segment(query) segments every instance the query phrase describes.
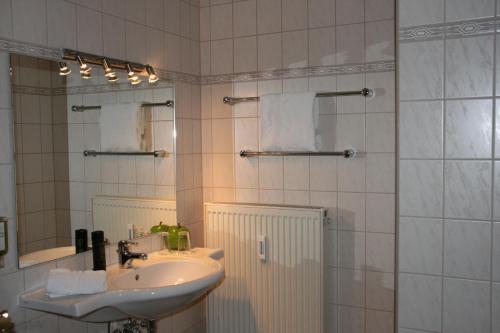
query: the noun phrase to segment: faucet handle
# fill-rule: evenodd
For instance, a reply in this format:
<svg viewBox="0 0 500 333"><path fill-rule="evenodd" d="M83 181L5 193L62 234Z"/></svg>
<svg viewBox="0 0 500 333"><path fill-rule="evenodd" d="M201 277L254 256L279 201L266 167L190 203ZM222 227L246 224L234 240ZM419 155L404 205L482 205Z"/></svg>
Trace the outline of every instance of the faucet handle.
<svg viewBox="0 0 500 333"><path fill-rule="evenodd" d="M134 241L124 240L120 240L118 243L118 248L121 249L128 249L130 245L138 245L138 243Z"/></svg>

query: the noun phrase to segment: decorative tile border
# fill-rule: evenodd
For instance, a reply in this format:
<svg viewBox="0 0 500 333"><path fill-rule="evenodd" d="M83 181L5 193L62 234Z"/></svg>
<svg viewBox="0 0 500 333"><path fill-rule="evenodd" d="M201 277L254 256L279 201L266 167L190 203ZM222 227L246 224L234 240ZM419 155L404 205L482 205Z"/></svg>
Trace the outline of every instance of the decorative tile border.
<svg viewBox="0 0 500 333"><path fill-rule="evenodd" d="M376 72L380 72L395 71L395 61L381 61L362 64L353 64L313 67L286 69L256 72L215 75L205 76L201 77L201 84L218 84L222 83L235 82L278 79L295 78L315 76L320 76Z"/></svg>
<svg viewBox="0 0 500 333"><path fill-rule="evenodd" d="M489 34L493 34L500 26L500 20L496 20L495 18L485 18L487 19L482 19L462 21L438 24L423 26L419 26L407 27L399 29L399 39L401 43L428 40L435 40L447 38L457 38Z"/></svg>
<svg viewBox="0 0 500 333"><path fill-rule="evenodd" d="M350 74L374 72L386 72L395 70L395 61L381 61L361 64L353 64L326 66L298 68L240 73L216 75L202 76L192 74L170 71L162 69L157 69L157 73L161 79L169 85L176 82L184 82L192 84L212 84L261 80L267 80L305 77ZM20 54L48 59L56 61L62 59L62 50L35 45L28 43L14 41L10 40L0 39L0 50ZM111 85L98 85L92 86L70 87L76 93L86 93L122 90L121 86Z"/></svg>
<svg viewBox="0 0 500 333"><path fill-rule="evenodd" d="M30 86L24 86L12 84L12 92L16 94L38 95L47 96L52 96L53 94L53 89L49 88L34 87Z"/></svg>

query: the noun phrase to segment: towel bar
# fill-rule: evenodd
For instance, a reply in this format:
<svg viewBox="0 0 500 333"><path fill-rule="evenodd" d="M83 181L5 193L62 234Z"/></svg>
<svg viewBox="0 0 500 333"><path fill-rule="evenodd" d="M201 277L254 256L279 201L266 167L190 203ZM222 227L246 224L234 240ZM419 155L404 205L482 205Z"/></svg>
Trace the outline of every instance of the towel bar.
<svg viewBox="0 0 500 333"><path fill-rule="evenodd" d="M265 152L245 150L240 151L240 157L247 157L270 156L342 156L345 158L352 158L356 156L356 151L352 149L347 149L342 151L324 152L304 152L282 151L263 151Z"/></svg>
<svg viewBox="0 0 500 333"><path fill-rule="evenodd" d="M325 92L317 93L315 97L327 97L348 96L359 95L365 97L372 97L374 94L372 89L364 88L359 91L351 91L329 92ZM231 97L227 96L223 98L223 103L233 105L241 102L258 101L260 98L256 96L252 97Z"/></svg>
<svg viewBox="0 0 500 333"><path fill-rule="evenodd" d="M90 156L95 157L99 155L107 155L128 156L148 156L161 157L165 157L167 154L167 152L163 150L159 150L150 152L100 152L93 150L84 150L83 153L84 156Z"/></svg>
<svg viewBox="0 0 500 333"><path fill-rule="evenodd" d="M82 112L86 110L96 110L101 109L101 105L90 106L80 105L73 105L72 107L72 111L77 112ZM172 100L167 100L166 102L154 103L142 103L141 106L162 106L173 107L174 105L174 101Z"/></svg>

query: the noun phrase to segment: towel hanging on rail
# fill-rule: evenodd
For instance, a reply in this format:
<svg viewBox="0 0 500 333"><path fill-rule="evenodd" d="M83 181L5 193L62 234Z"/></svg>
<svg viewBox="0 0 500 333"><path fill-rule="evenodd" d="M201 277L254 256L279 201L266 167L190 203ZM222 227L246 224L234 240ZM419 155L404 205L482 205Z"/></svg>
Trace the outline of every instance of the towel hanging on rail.
<svg viewBox="0 0 500 333"><path fill-rule="evenodd" d="M270 94L261 96L260 101L260 140L261 150L266 151L318 151L318 146L316 137L319 118L319 108L314 107L315 92L302 92L300 93Z"/></svg>
<svg viewBox="0 0 500 333"><path fill-rule="evenodd" d="M103 105L100 114L100 120L99 120L101 139L101 150L111 152L127 152L148 151L152 151L151 114L151 109L147 107L142 107L137 103L129 103L127 104L117 104Z"/></svg>

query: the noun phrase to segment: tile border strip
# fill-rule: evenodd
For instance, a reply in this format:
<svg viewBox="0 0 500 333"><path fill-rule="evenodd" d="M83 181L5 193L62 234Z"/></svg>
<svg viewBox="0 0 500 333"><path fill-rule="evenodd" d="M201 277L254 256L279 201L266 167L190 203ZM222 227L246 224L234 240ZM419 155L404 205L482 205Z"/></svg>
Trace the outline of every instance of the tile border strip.
<svg viewBox="0 0 500 333"><path fill-rule="evenodd" d="M171 84L177 82L183 82L193 84L216 84L262 80L267 80L321 76L351 74L394 71L396 66L394 60L388 60L357 64L348 64L298 68L259 71L244 73L237 73L201 76L197 75L160 69L157 69L157 74L164 80ZM61 59L63 50L40 46L29 43L0 39L0 50L20 54L48 59L56 61ZM97 92L110 91L116 90L116 88L104 88L104 84ZM87 87L78 87L82 93L87 93Z"/></svg>
<svg viewBox="0 0 500 333"><path fill-rule="evenodd" d="M437 40L447 38L457 38L477 36L488 34L494 34L500 27L500 21L493 17L491 18L459 21L439 24L404 27L399 29L399 41L403 43L431 40Z"/></svg>
<svg viewBox="0 0 500 333"><path fill-rule="evenodd" d="M284 79L291 78L297 78L347 74L352 74L376 72L386 72L395 70L395 61L392 60L388 61L382 61L359 64L352 64L325 66L284 69L241 73L201 76L201 84L217 84L235 82L240 82L262 80Z"/></svg>

